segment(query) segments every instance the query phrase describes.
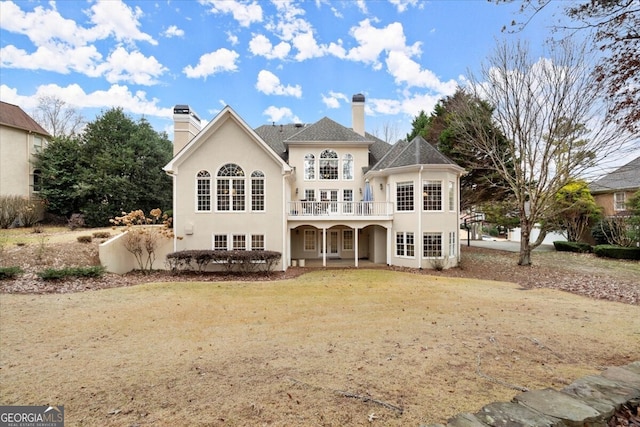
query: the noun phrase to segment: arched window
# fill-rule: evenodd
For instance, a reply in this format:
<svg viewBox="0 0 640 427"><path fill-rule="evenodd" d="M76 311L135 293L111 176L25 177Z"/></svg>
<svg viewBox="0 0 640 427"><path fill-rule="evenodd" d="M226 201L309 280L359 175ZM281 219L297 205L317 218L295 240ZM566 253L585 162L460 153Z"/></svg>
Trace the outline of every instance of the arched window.
<svg viewBox="0 0 640 427"><path fill-rule="evenodd" d="M320 155L319 166L319 178L322 180L338 180L338 163L339 161L337 153L335 151L327 149L323 151Z"/></svg>
<svg viewBox="0 0 640 427"><path fill-rule="evenodd" d="M205 170L202 170L198 172L196 180L196 188L197 196L196 211L204 212L205 211L211 211L211 176L209 172Z"/></svg>
<svg viewBox="0 0 640 427"><path fill-rule="evenodd" d="M251 211L265 211L265 177L263 171L253 171L251 175Z"/></svg>
<svg viewBox="0 0 640 427"><path fill-rule="evenodd" d="M315 156L312 154L306 154L304 160L304 179L307 180L314 180L315 178Z"/></svg>
<svg viewBox="0 0 640 427"><path fill-rule="evenodd" d="M245 211L245 174L241 167L235 164L229 163L221 167L217 175L216 191L217 193L217 211Z"/></svg>
<svg viewBox="0 0 640 427"><path fill-rule="evenodd" d="M354 177L354 167L353 156L350 154L345 154L343 157L343 179L346 180L352 180Z"/></svg>

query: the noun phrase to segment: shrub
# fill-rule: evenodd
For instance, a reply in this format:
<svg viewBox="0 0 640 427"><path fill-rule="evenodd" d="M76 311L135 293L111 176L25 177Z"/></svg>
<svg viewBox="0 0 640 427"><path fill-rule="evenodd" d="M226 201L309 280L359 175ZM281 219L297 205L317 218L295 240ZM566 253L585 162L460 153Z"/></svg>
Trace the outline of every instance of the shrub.
<svg viewBox="0 0 640 427"><path fill-rule="evenodd" d="M0 196L0 228L8 228L12 226L31 226L37 223L43 215L44 210L44 206L42 202L25 197L14 195Z"/></svg>
<svg viewBox="0 0 640 427"><path fill-rule="evenodd" d="M103 231L98 231L96 232L95 232L91 235L95 238L102 239L107 239L111 237L111 235L109 232Z"/></svg>
<svg viewBox="0 0 640 427"><path fill-rule="evenodd" d="M17 277L19 275L23 273L23 270L19 267L0 267L0 280L13 279Z"/></svg>
<svg viewBox="0 0 640 427"><path fill-rule="evenodd" d="M596 256L610 258L619 259L636 260L640 260L640 248L625 247L610 245L598 245L593 248L593 251Z"/></svg>
<svg viewBox="0 0 640 427"><path fill-rule="evenodd" d="M92 236L88 235L77 236L77 241L80 243L91 243L92 241Z"/></svg>
<svg viewBox="0 0 640 427"><path fill-rule="evenodd" d="M44 280L58 280L72 277L83 278L93 278L100 277L105 273L105 268L101 266L92 266L88 267L70 267L59 269L45 269L37 274Z"/></svg>
<svg viewBox="0 0 640 427"><path fill-rule="evenodd" d="M588 253L592 252L592 248L590 244L578 242L558 241L554 241L553 244L557 252L558 251L571 252L584 253Z"/></svg>
<svg viewBox="0 0 640 427"><path fill-rule="evenodd" d="M247 273L258 270L262 268L268 272L272 270L277 261L281 259L281 252L258 250L254 251L226 250L186 250L171 253L167 255L167 261L172 272L176 273L182 270L193 270L195 267L200 272L204 271L208 265L212 263L220 265L224 267L225 271L230 272L235 269L243 273Z"/></svg>
<svg viewBox="0 0 640 427"><path fill-rule="evenodd" d="M67 222L67 227L68 225L69 229L74 230L85 226L85 220L83 215L79 213L73 213Z"/></svg>

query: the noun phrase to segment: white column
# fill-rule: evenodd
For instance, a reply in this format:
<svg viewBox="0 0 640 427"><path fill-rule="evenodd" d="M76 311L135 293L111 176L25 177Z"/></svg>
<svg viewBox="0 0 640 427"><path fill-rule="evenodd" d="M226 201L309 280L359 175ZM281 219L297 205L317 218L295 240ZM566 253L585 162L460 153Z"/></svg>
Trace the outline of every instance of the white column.
<svg viewBox="0 0 640 427"><path fill-rule="evenodd" d="M323 233L323 241L322 245L323 249L323 267L326 267L326 257L327 249L326 240L327 242L326 235L326 228L324 228L322 229Z"/></svg>
<svg viewBox="0 0 640 427"><path fill-rule="evenodd" d="M359 251L358 247L359 235L359 228L355 227L357 228L354 228L354 240L355 260L355 267L358 267Z"/></svg>

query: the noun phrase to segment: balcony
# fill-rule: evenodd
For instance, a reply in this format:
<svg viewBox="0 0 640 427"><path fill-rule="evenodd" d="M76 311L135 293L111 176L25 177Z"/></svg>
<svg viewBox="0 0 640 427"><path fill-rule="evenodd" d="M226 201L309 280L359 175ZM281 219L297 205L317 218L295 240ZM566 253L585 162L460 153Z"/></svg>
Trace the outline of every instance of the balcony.
<svg viewBox="0 0 640 427"><path fill-rule="evenodd" d="M314 220L334 220L340 218L371 220L374 219L381 219L385 220L393 218L393 204L390 202L349 202L327 201L293 201L288 203L288 220L294 220L298 219L303 220L313 219Z"/></svg>

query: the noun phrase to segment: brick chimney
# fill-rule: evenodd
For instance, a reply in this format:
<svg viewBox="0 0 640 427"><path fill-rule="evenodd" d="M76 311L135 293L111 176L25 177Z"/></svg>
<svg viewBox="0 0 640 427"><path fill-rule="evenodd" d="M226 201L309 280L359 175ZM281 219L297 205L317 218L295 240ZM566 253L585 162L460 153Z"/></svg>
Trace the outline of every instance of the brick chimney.
<svg viewBox="0 0 640 427"><path fill-rule="evenodd" d="M176 105L173 112L174 124L174 133L173 154L174 156L196 136L201 131L201 121L197 114L187 105Z"/></svg>
<svg viewBox="0 0 640 427"><path fill-rule="evenodd" d="M363 94L358 93L352 96L352 127L355 132L365 137L365 127L364 114L365 98Z"/></svg>

